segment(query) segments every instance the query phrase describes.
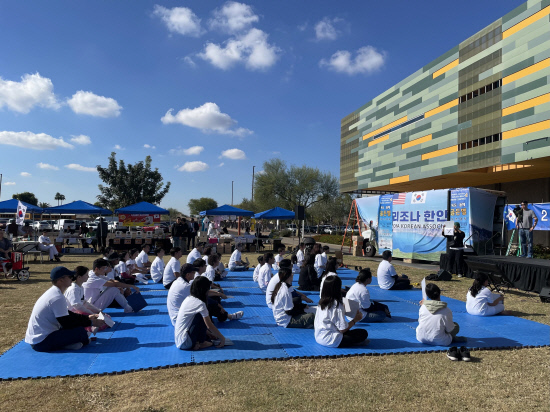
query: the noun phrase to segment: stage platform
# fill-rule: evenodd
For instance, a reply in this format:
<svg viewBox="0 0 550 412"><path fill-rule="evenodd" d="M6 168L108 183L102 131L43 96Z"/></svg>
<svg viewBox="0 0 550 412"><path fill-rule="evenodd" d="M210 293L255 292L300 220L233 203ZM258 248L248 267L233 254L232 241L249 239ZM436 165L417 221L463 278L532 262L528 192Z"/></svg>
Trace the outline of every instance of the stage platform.
<svg viewBox="0 0 550 412"><path fill-rule="evenodd" d="M517 289L539 293L543 287L550 286L550 261L543 259L530 259L511 256L473 256L469 255L464 257L465 267L465 275L470 278L474 276L467 262L475 262L493 264L497 266L513 285ZM440 267L444 269L447 268L448 258L446 254L442 254L440 258Z"/></svg>

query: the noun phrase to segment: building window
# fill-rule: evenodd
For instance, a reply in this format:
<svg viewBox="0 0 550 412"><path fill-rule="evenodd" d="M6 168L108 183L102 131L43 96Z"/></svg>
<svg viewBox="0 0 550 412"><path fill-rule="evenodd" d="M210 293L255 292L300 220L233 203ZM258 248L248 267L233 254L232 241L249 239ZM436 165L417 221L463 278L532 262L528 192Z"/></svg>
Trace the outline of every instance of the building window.
<svg viewBox="0 0 550 412"><path fill-rule="evenodd" d="M497 88L502 86L502 80L497 80L497 81L490 84L482 87L462 96L461 95L458 102L463 103L474 98L478 97L478 96L489 92Z"/></svg>
<svg viewBox="0 0 550 412"><path fill-rule="evenodd" d="M484 137L477 139L464 143L459 144L458 146L458 150L460 151L483 145L488 144L502 140L502 136L501 133L500 133Z"/></svg>

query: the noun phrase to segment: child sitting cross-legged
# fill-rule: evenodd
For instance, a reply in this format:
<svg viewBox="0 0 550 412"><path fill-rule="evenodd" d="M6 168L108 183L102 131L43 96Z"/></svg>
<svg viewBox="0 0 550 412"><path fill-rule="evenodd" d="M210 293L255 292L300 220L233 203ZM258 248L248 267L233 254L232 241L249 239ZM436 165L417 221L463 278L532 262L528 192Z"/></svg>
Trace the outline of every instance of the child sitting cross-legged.
<svg viewBox="0 0 550 412"><path fill-rule="evenodd" d="M293 297L290 289L293 281L293 274L290 267L281 267L278 274L279 280L275 287L271 296L272 310L277 325L287 328L301 328L308 329L313 328L315 315L312 313L305 313L304 309L307 306L301 302L301 297Z"/></svg>
<svg viewBox="0 0 550 412"><path fill-rule="evenodd" d="M432 283L428 283L425 288L427 299L420 301L421 307L419 311L419 324L416 330L416 337L419 342L430 345L447 346L454 342L465 342L466 338L457 336L459 330L459 326L453 319L451 310L447 307L447 303L440 300L440 296L441 292L439 287ZM458 352L455 346L449 350L447 356L452 360L458 360ZM469 360L469 354L466 348L462 346L461 351L463 360Z"/></svg>

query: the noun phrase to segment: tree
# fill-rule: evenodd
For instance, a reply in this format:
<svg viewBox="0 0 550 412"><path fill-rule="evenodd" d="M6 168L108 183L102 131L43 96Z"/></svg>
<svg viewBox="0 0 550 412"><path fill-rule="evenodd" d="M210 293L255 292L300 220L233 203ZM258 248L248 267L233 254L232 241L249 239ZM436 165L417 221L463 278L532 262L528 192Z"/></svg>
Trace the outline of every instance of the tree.
<svg viewBox="0 0 550 412"><path fill-rule="evenodd" d="M239 207L238 208L250 211L259 212L258 207L257 209L256 203L247 198L243 198L241 203L235 207Z"/></svg>
<svg viewBox="0 0 550 412"><path fill-rule="evenodd" d="M169 218L173 220L179 216L183 215L182 214L180 211L174 208L167 208L167 209L169 212Z"/></svg>
<svg viewBox="0 0 550 412"><path fill-rule="evenodd" d="M64 200L65 200L65 196L62 194L58 192L57 192L54 198L54 200L57 200L58 202L58 207L61 203L62 205Z"/></svg>
<svg viewBox="0 0 550 412"><path fill-rule="evenodd" d="M289 169L285 162L279 159L272 159L265 162L263 166L264 173L258 175L255 181L254 189L256 206L261 210L269 209L278 206L292 211L298 205L303 205L306 209L317 202L329 201L339 195L339 180L330 173L322 172L318 169L305 166L300 167L292 165Z"/></svg>
<svg viewBox="0 0 550 412"><path fill-rule="evenodd" d="M41 202L37 205L41 208L48 208L52 206L49 203L45 202Z"/></svg>
<svg viewBox="0 0 550 412"><path fill-rule="evenodd" d="M32 205L37 206L38 204L38 200L34 194L30 192L21 192L23 193L13 194L12 198L15 199L25 202Z"/></svg>
<svg viewBox="0 0 550 412"><path fill-rule="evenodd" d="M191 215L196 215L205 210L213 209L218 207L218 203L214 199L210 198L203 197L198 199L190 199L188 205Z"/></svg>
<svg viewBox="0 0 550 412"><path fill-rule="evenodd" d="M318 224L323 222L326 223L332 223L342 225L346 224L353 198L350 194L343 194L326 201L322 201L314 204L309 210L309 215L314 222Z"/></svg>
<svg viewBox="0 0 550 412"><path fill-rule="evenodd" d="M105 184L98 185L101 194L97 196L102 207L112 210L140 202L145 201L154 204L159 204L164 197L169 191L171 183L167 182L163 188L163 179L157 167L153 171L151 167L152 159L150 156L146 156L145 161L140 161L134 164L127 164L121 159L117 166L116 153L112 152L109 158L109 165L105 168L100 165L97 166L98 173L100 178Z"/></svg>

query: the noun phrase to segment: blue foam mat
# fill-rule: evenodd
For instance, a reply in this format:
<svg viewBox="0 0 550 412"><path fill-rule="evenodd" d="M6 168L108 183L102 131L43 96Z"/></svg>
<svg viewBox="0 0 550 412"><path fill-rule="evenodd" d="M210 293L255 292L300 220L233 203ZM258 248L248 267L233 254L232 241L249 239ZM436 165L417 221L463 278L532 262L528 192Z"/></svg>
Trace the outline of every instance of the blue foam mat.
<svg viewBox="0 0 550 412"><path fill-rule="evenodd" d="M357 326L368 330L370 342L368 346L351 348L327 348L315 343L313 330L287 329L278 327L274 321L272 311L266 306L265 295L252 280L252 272L230 272L228 278L220 282L226 293L234 298L221 302L229 313L244 310L244 316L238 321L215 322L221 332L235 344L221 349L209 348L195 352L178 350L174 344L174 331L167 314L166 304L167 290L160 284L140 285L141 293L149 304L144 310L136 314L124 314L121 309L106 309L117 323L113 328L97 333L97 339L79 351L59 351L51 353L38 353L22 341L0 356L0 379L32 378L102 374L157 368L175 365L253 359L274 359L300 357L321 357L341 355L405 353L446 350L446 347L423 345L416 340L416 329L421 295L421 290L393 291L381 290L376 284L376 277L369 287L371 298L387 304L393 317L380 323L359 322ZM459 335L468 337L466 345L475 348L491 348L537 346L550 346L550 326L510 316L476 317L466 313L464 302L443 297L452 311L454 320L461 326ZM343 285L352 286L357 272L345 269L338 272L343 276ZM319 292L304 292L316 303L319 299Z"/></svg>

